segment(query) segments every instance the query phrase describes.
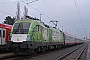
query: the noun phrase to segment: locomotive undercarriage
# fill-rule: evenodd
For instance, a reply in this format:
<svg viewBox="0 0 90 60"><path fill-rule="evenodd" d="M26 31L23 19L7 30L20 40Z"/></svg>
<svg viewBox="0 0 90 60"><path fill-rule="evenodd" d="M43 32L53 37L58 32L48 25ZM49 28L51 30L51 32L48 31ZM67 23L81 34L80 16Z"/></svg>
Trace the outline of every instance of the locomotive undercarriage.
<svg viewBox="0 0 90 60"><path fill-rule="evenodd" d="M0 51L2 51L7 50L8 51L6 43L5 45L0 45Z"/></svg>
<svg viewBox="0 0 90 60"><path fill-rule="evenodd" d="M53 49L60 49L63 45L63 43L59 42L25 42L19 43L15 43L11 42L13 43L11 44L13 48L13 51L15 55L29 55L33 53L43 52Z"/></svg>

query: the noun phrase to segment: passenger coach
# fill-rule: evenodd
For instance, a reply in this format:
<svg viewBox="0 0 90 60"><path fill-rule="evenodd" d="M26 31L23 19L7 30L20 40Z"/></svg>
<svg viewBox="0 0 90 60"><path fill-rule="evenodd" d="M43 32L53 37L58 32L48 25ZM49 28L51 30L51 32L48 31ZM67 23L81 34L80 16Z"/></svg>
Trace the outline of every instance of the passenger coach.
<svg viewBox="0 0 90 60"><path fill-rule="evenodd" d="M6 45L9 39L9 33L12 27L11 25L5 24L0 24L0 50L7 49L7 45Z"/></svg>

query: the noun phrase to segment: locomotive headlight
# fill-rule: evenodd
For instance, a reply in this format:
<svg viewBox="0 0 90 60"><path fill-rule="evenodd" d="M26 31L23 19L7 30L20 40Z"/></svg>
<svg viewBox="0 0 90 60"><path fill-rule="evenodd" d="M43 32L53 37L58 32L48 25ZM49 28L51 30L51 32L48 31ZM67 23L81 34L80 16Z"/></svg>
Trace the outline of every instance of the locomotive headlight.
<svg viewBox="0 0 90 60"><path fill-rule="evenodd" d="M30 40L30 36L27 36L26 40L29 41Z"/></svg>

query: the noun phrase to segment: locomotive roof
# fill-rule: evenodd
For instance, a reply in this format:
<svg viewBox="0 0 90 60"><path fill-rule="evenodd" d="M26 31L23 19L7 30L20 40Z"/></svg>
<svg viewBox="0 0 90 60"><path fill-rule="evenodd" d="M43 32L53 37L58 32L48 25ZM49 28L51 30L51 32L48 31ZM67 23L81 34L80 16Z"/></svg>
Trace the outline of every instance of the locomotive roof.
<svg viewBox="0 0 90 60"><path fill-rule="evenodd" d="M19 20L14 23L25 22L31 22L33 20Z"/></svg>
<svg viewBox="0 0 90 60"><path fill-rule="evenodd" d="M34 23L40 25L44 27L43 23L38 22L40 21L34 20L28 19L30 20L19 20L14 23L26 22Z"/></svg>
<svg viewBox="0 0 90 60"><path fill-rule="evenodd" d="M28 19L30 20L19 20L14 23L26 22L30 22L41 25L41 26L49 28L55 31L59 31L62 32L62 31L56 28L54 28L48 25L43 23L36 20Z"/></svg>

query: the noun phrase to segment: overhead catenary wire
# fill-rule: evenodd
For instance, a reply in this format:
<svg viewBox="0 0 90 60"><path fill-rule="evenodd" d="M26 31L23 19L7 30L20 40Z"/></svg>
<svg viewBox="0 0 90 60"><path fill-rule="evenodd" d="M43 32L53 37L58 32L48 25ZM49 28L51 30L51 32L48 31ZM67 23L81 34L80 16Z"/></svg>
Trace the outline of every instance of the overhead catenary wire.
<svg viewBox="0 0 90 60"><path fill-rule="evenodd" d="M41 14L42 14L51 20L53 20L53 19L40 11L32 6L21 0L21 1L29 6L40 13Z"/></svg>
<svg viewBox="0 0 90 60"><path fill-rule="evenodd" d="M41 13L39 14L42 14L51 20L54 20L52 18L43 13L37 9L33 7L30 5L28 4L30 3L32 3L39 0L35 0L27 3L21 0L20 0L19 3L20 1L23 2L26 4L39 12ZM11 3L14 3L19 1L14 1L15 2L6 2L1 4ZM53 10L49 7L54 13L56 15L59 17ZM10 15L11 15L11 14L3 12L4 13ZM47 4L47 6L48 6L48 5Z"/></svg>
<svg viewBox="0 0 90 60"><path fill-rule="evenodd" d="M21 0L21 1L31 7L37 11L41 14L45 16L51 20L54 20L52 18L43 13L37 9L33 7L24 1ZM39 0L35 0L37 1ZM56 14L56 13L55 12L55 14Z"/></svg>
<svg viewBox="0 0 90 60"><path fill-rule="evenodd" d="M44 0L42 0L44 4L47 5L47 6L58 18L61 19L61 21L63 21L65 23L65 21L63 21L63 19ZM68 29L68 28L66 27ZM60 23L60 22L59 22ZM68 25L67 25L68 26ZM65 26L64 27L65 27Z"/></svg>
<svg viewBox="0 0 90 60"><path fill-rule="evenodd" d="M85 31L85 35L86 33L86 28L85 28L81 18L80 11L78 8L76 1L74 0L74 2L77 12L79 19L81 23L83 29L84 27Z"/></svg>
<svg viewBox="0 0 90 60"><path fill-rule="evenodd" d="M1 4L3 4L14 3L19 1L15 1L13 2L6 2L0 3Z"/></svg>
<svg viewBox="0 0 90 60"><path fill-rule="evenodd" d="M0 11L2 13L10 15L14 17L15 17L15 16L9 13L2 11ZM1 19L0 18L0 20L1 20ZM3 23L3 22L2 21L2 23Z"/></svg>
<svg viewBox="0 0 90 60"><path fill-rule="evenodd" d="M52 12L62 20L60 17L60 16L57 15L55 11L54 13L54 10L43 0L42 0L49 8L50 10L51 8Z"/></svg>
<svg viewBox="0 0 90 60"><path fill-rule="evenodd" d="M25 1L25 5L26 4L39 12L41 12L39 13L44 15L44 13L43 13L37 9L33 7L30 5L29 4L29 3L33 3L34 1L27 3ZM50 6L49 7L47 3L45 4L52 10L55 15L57 15L61 20L60 16L58 16ZM45 14L45 16L52 20L54 20L48 16ZM11 15L10 13L9 15ZM38 1L39 0L37 0L37 1ZM42 1L43 1L44 0L42 0Z"/></svg>
<svg viewBox="0 0 90 60"><path fill-rule="evenodd" d="M2 13L7 14L13 16L15 16L11 14L3 11L0 11Z"/></svg>
<svg viewBox="0 0 90 60"><path fill-rule="evenodd" d="M36 0L32 1L27 3L27 4L32 3L37 1L39 0Z"/></svg>
<svg viewBox="0 0 90 60"><path fill-rule="evenodd" d="M55 20L53 19L40 11L32 6L30 5L28 5L30 4L22 0L19 0L22 2L26 4L32 8L37 11L41 14L45 16L51 20ZM62 20L53 10L49 7L54 13L56 15ZM32 1L31 3L33 3ZM39 0L37 0L37 1L38 1ZM59 22L58 21L58 23L59 23Z"/></svg>
<svg viewBox="0 0 90 60"><path fill-rule="evenodd" d="M82 26L83 27L85 28L83 23L82 22L82 21L79 9L78 8L76 1L74 0L74 2L77 12L78 16Z"/></svg>

